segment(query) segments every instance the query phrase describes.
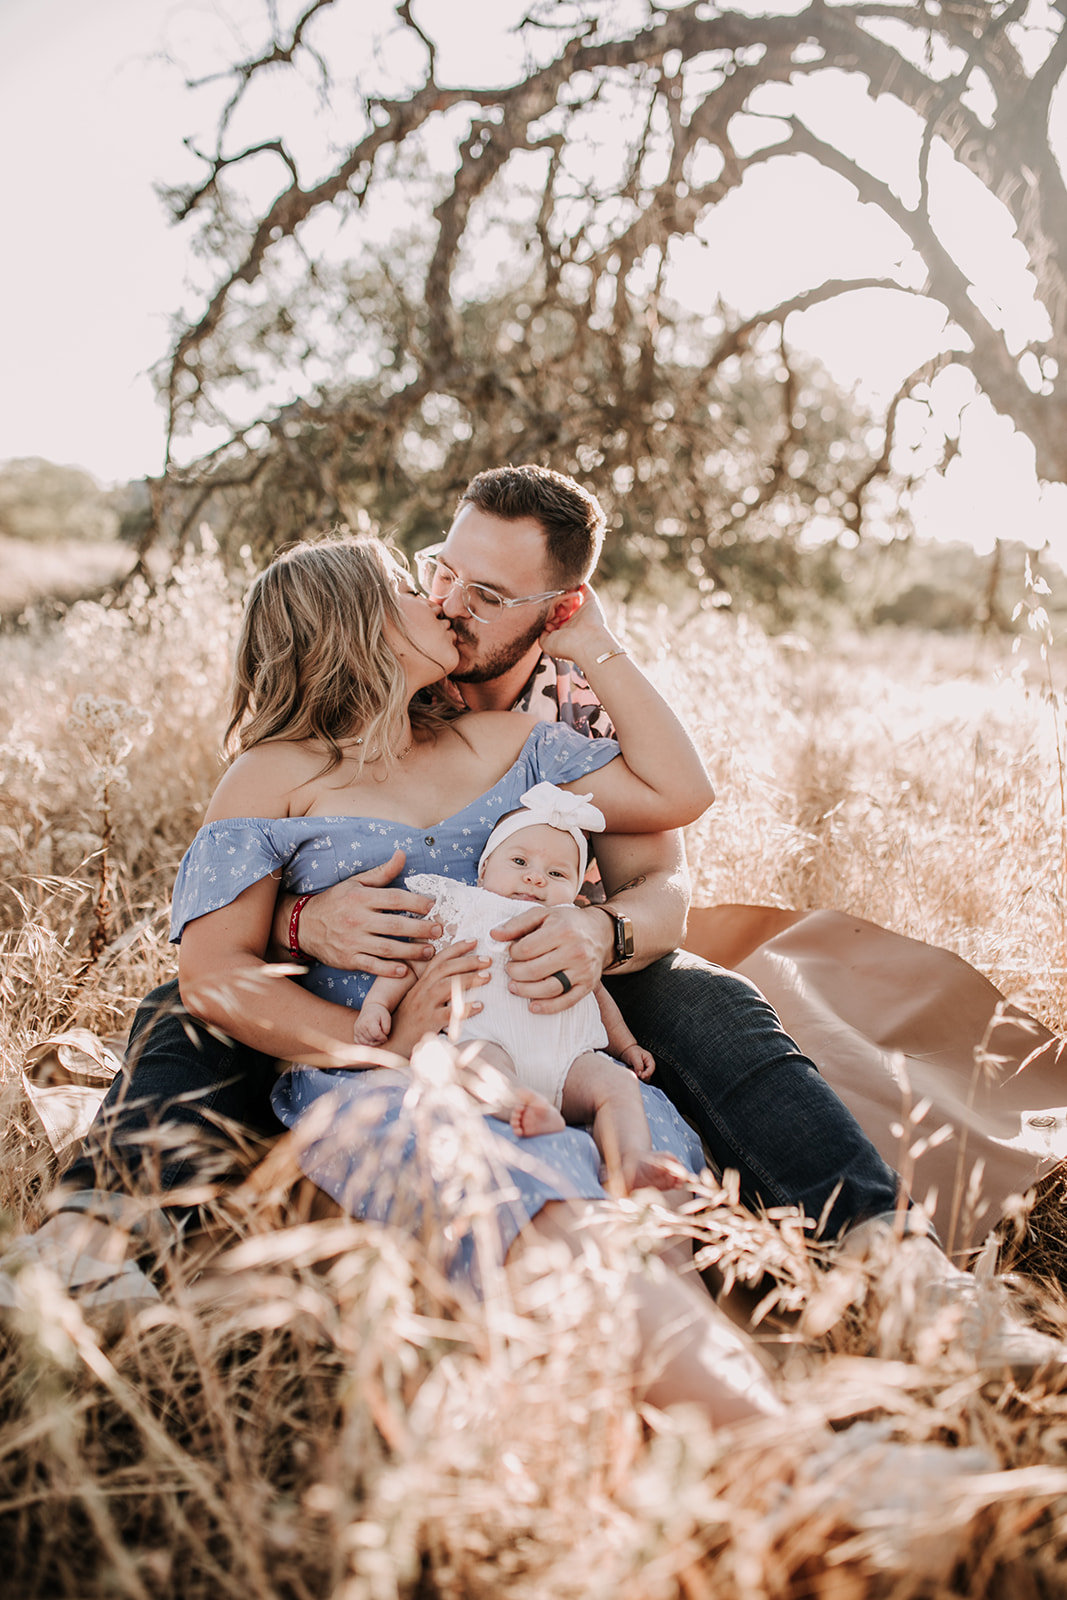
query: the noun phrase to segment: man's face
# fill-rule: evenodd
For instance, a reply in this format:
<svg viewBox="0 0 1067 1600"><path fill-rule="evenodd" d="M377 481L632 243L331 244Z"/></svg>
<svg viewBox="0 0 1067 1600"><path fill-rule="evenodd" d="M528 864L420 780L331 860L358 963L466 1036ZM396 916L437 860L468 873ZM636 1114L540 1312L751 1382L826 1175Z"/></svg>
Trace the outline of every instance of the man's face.
<svg viewBox="0 0 1067 1600"><path fill-rule="evenodd" d="M439 556L461 581L482 584L511 599L560 588L549 568L544 529L530 517L510 522L490 515L467 503L459 509ZM532 656L555 600L501 609L499 617L485 624L468 616L463 598L458 588L443 599L442 609L451 623L460 663L450 675L455 682L484 683L505 675L528 654Z"/></svg>

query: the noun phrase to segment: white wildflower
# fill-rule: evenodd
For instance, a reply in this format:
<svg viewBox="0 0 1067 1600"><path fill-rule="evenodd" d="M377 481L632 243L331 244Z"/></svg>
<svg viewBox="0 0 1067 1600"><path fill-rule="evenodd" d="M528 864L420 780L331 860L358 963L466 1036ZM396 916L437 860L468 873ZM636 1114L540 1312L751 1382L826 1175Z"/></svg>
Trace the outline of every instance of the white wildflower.
<svg viewBox="0 0 1067 1600"><path fill-rule="evenodd" d="M105 738L114 744L117 759L121 759L117 751L122 747L122 755L128 754L138 733L151 731L151 718L147 713L125 701L102 696L83 694L74 699L69 725L73 730L95 738Z"/></svg>
<svg viewBox="0 0 1067 1600"><path fill-rule="evenodd" d="M39 748L28 740L14 738L5 742L0 742L0 784L11 788L17 778L27 779L32 783L43 779L46 769L45 757Z"/></svg>
<svg viewBox="0 0 1067 1600"><path fill-rule="evenodd" d="M75 698L69 720L69 728L80 736L93 762L92 773L95 804L107 806L109 796L131 788L125 760L132 750L137 736L148 736L152 728L151 718L146 712L128 702L108 697L83 694Z"/></svg>

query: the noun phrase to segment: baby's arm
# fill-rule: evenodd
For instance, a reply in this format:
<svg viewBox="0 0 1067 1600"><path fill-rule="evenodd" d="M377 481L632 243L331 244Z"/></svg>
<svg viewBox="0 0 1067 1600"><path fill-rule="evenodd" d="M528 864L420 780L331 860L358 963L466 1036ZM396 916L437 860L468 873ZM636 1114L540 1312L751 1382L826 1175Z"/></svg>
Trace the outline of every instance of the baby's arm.
<svg viewBox="0 0 1067 1600"><path fill-rule="evenodd" d="M611 1054L626 1062L643 1081L650 1079L655 1070L655 1059L636 1042L624 1019L618 1006L603 984L598 984L594 992L600 1011L601 1018L608 1037L608 1049Z"/></svg>
<svg viewBox="0 0 1067 1600"><path fill-rule="evenodd" d="M385 976L376 977L365 998L354 1026L354 1035L357 1043L374 1046L384 1043L390 1037L393 1013L428 964L423 957L409 958L407 972L403 977ZM434 881L423 881L416 875L411 881L417 885L415 892L425 894L432 898L434 894ZM435 903L431 909L430 916L438 916L438 909ZM445 940L455 935L453 929L445 931ZM437 944L438 950L443 941L439 940Z"/></svg>
<svg viewBox="0 0 1067 1600"><path fill-rule="evenodd" d="M357 1043L373 1046L381 1044L390 1036L393 1012L416 980L416 972L410 968L404 978L377 977L370 987L354 1024L354 1036Z"/></svg>

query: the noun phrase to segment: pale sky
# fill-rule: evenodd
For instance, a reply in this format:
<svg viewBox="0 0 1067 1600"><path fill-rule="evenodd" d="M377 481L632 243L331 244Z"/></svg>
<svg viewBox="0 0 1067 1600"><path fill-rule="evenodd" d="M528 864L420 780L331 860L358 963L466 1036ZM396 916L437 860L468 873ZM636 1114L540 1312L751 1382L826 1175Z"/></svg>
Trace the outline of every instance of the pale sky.
<svg viewBox="0 0 1067 1600"><path fill-rule="evenodd" d="M36 455L85 467L107 482L160 469L164 427L146 373L167 347L168 315L181 303L186 243L169 229L151 183L166 174L181 176L184 90L179 76L144 59L159 43L161 18L172 7L149 0L4 0L0 7L0 144L5 152L5 244L0 254L0 299L5 309L0 367L0 459Z"/></svg>
<svg viewBox="0 0 1067 1600"><path fill-rule="evenodd" d="M0 135L5 161L6 240L0 254L0 295L6 309L0 358L0 460L36 455L85 467L106 483L157 472L163 456L163 418L147 374L167 348L169 319L179 307L202 303L185 285L193 270L186 234L170 227L152 183L188 179L198 170L181 141L209 123L214 100L185 89L181 67L159 59L161 51L198 70L225 59L241 22L262 15L256 0L0 0ZM777 178L765 171L710 215L700 240L680 250L677 289L693 302L716 292L747 313L827 273L889 272L898 261L912 278L902 240L836 178ZM936 399L945 418L963 410L961 452L945 480L931 479L917 498L919 532L930 536L967 538L984 550L998 532L1039 546L1049 538L1060 563L1067 562L1067 489L1041 492L1034 476L1032 449L955 375L940 380ZM934 304L887 295L860 297L789 320L788 338L820 355L840 382L884 401L907 371L940 348L945 318ZM416 0L416 16L443 42L438 81L511 81L519 67L519 47L504 26L521 6L514 0ZM1009 221L954 200L947 212L982 273L983 290L1004 308L1005 324L1021 340L1037 331ZM827 73L811 85L804 115L829 135L840 118L864 141L863 157L891 176L893 156L913 136L891 100L872 104L858 85L834 84ZM409 42L394 34L372 69L418 72ZM388 24L393 7L385 0L361 0L362 27ZM908 426L923 460L921 420L917 409ZM253 27L243 42L257 48L267 35ZM1056 107L1060 126L1067 124L1067 104Z"/></svg>

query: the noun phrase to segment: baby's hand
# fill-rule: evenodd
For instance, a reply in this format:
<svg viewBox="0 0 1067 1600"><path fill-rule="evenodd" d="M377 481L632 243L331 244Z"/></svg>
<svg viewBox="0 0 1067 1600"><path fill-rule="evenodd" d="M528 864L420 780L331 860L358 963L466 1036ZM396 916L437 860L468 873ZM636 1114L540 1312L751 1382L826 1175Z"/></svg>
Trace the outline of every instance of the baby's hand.
<svg viewBox="0 0 1067 1600"><path fill-rule="evenodd" d="M631 1045L626 1047L619 1052L621 1058L635 1073L640 1080L647 1081L652 1077L655 1071L655 1061L652 1055L635 1042Z"/></svg>
<svg viewBox="0 0 1067 1600"><path fill-rule="evenodd" d="M355 1043L371 1046L378 1046L388 1039L391 1029L392 1017L387 1007L376 1002L365 1002L353 1027Z"/></svg>

